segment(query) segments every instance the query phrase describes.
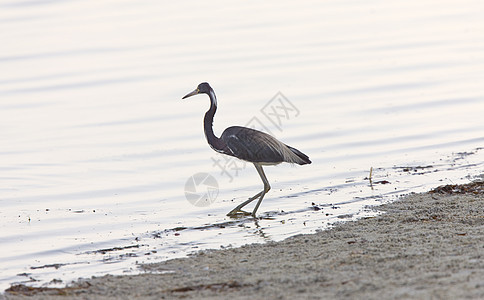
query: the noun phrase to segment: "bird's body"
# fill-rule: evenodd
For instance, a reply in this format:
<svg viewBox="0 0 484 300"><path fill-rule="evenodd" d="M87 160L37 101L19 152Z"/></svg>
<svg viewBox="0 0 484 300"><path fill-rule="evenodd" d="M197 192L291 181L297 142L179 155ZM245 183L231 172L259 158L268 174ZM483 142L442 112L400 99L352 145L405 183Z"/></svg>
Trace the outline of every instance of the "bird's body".
<svg viewBox="0 0 484 300"><path fill-rule="evenodd" d="M308 163L308 157L296 149L282 143L270 135L266 133L253 129L239 126L233 126L226 129L222 134L220 139L224 142L228 151L224 151L223 153L240 159L248 162L257 163L264 165L275 165L283 162L303 164Z"/></svg>
<svg viewBox="0 0 484 300"><path fill-rule="evenodd" d="M220 138L215 136L213 130L213 120L217 107L217 100L214 92L208 83L201 83L197 89L183 97L183 99L197 94L204 93L209 95L211 102L210 108L206 113L204 119L204 131L209 145L217 152L235 157L245 161L253 163L262 179L264 184L264 190L249 199L227 214L233 216L241 213L248 214L240 209L257 198L260 198L252 213L254 217L257 210L265 194L270 190L270 186L261 166L266 165L275 165L283 162L294 163L302 165L311 163L308 156L296 149L285 144L268 134L254 129L238 126L233 126L225 129Z"/></svg>

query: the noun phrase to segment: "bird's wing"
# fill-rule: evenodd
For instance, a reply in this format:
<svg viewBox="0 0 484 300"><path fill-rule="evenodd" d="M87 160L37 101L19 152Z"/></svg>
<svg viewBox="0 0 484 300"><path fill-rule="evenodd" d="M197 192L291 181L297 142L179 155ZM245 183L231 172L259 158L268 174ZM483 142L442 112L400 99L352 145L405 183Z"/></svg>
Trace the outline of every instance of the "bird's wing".
<svg viewBox="0 0 484 300"><path fill-rule="evenodd" d="M286 152L292 152L287 148L288 147L268 134L248 128L235 126L226 129L223 133L221 137L234 157L251 162L266 163L279 163L287 161Z"/></svg>

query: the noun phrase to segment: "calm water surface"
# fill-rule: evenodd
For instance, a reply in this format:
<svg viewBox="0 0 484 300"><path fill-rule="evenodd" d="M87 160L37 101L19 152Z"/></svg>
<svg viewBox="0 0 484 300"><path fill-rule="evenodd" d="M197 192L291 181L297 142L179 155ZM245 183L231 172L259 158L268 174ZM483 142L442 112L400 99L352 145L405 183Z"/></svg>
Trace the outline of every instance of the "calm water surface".
<svg viewBox="0 0 484 300"><path fill-rule="evenodd" d="M425 191L438 185L466 182L481 174L484 166L484 22L482 18L484 6L481 1L408 1L402 2L306 1L291 3L249 1L229 6L224 2L163 3L159 1L4 1L0 3L0 141L0 289L21 282L37 285L64 284L79 277L138 272L137 265L186 255L197 250L282 240L292 235L319 231L338 221L373 215L366 206L393 200L404 194ZM303 166L282 165L265 169L272 188L259 209L260 219L228 219L224 214L263 187L254 166L220 156L207 146L202 128L203 115L210 105L206 95L180 100L201 81L209 81L218 95L219 107L214 124L216 135L231 125L246 125L262 129L309 155L314 164ZM197 173L212 175L218 186L209 190L215 201L207 206L193 206L185 197L186 183ZM203 195L208 187L203 182L191 193Z"/></svg>

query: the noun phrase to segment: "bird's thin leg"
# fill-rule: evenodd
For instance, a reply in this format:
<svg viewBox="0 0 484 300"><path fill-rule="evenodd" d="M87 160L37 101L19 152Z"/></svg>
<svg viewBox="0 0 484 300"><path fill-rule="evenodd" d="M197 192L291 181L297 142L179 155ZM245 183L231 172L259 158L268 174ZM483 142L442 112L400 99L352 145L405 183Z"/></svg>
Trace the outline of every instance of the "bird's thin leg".
<svg viewBox="0 0 484 300"><path fill-rule="evenodd" d="M264 190L260 193L262 193L252 213L252 216L255 217L256 212L260 205L265 195L270 189L271 188L269 183L267 179L263 170L262 166L258 164L254 164L264 184Z"/></svg>
<svg viewBox="0 0 484 300"><path fill-rule="evenodd" d="M255 213L260 205L265 194L266 193L270 190L270 186L265 175L261 165L253 163L260 176L264 184L264 190L255 195L236 207L227 214L227 216L231 216L235 215L240 212L244 213L245 214L250 214L241 210L241 207L242 208L256 199L259 198L259 200L255 208L252 213L252 217L253 215L255 218Z"/></svg>
<svg viewBox="0 0 484 300"><path fill-rule="evenodd" d="M236 207L227 214L227 216L233 216L237 214L237 213L241 213L249 215L251 213L248 213L244 211L241 210L243 207L250 203L257 198L260 197L263 192L262 191L250 198Z"/></svg>

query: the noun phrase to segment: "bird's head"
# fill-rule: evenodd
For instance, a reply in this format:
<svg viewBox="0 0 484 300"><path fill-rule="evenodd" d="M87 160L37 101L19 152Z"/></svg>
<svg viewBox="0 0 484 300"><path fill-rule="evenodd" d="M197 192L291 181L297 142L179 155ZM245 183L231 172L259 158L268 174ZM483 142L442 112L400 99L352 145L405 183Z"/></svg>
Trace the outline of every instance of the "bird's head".
<svg viewBox="0 0 484 300"><path fill-rule="evenodd" d="M209 94L212 89L210 85L206 82L202 82L204 83L200 83L196 89L183 97L182 99L183 99L199 94L206 93L204 94Z"/></svg>

